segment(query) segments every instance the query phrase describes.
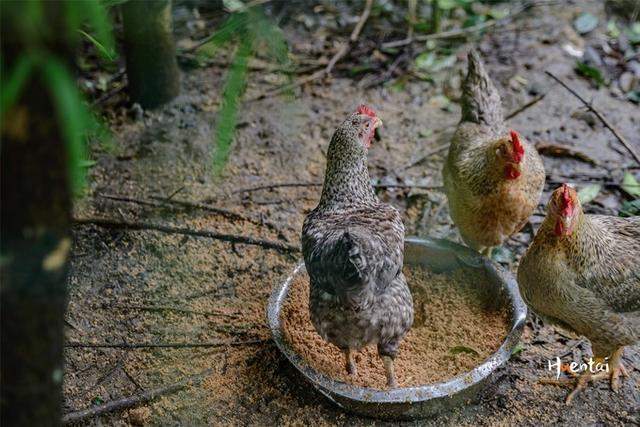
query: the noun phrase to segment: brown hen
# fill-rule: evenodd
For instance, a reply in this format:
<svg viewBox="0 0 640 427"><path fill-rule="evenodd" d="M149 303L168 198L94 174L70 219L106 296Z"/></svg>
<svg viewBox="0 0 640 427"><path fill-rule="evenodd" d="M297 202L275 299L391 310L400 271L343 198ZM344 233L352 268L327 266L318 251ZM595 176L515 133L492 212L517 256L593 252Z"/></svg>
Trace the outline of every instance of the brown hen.
<svg viewBox="0 0 640 427"><path fill-rule="evenodd" d="M451 218L458 228L463 239L470 247L490 255L492 246L501 245L504 240L522 228L537 205L544 185L545 175L543 164L536 150L516 132L505 127L500 96L488 75L477 53L472 50L468 56L468 73L463 86L462 107L462 118L452 138L448 156L443 169L444 188L448 198Z"/></svg>
<svg viewBox="0 0 640 427"><path fill-rule="evenodd" d="M549 202L546 217L518 268L518 280L522 296L534 311L544 318L562 325L577 333L585 336L591 341L594 357L600 361L608 357L609 372L585 373L578 377L576 387L566 400L570 403L578 391L584 389L590 381L609 377L613 389L618 390L619 376L626 373L621 360L623 347L640 341L640 217L625 218L584 214L575 190L565 184L554 191Z"/></svg>

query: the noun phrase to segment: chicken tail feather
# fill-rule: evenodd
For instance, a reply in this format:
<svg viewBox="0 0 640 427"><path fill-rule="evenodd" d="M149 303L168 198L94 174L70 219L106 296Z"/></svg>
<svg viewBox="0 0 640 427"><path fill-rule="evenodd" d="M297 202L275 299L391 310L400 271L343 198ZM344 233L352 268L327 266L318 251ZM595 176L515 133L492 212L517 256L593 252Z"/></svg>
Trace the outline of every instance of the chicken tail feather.
<svg viewBox="0 0 640 427"><path fill-rule="evenodd" d="M468 55L468 72L463 85L462 102L462 114L461 121L466 121L491 126L502 125L504 118L500 96L497 90L486 71L478 53L474 50L471 50Z"/></svg>

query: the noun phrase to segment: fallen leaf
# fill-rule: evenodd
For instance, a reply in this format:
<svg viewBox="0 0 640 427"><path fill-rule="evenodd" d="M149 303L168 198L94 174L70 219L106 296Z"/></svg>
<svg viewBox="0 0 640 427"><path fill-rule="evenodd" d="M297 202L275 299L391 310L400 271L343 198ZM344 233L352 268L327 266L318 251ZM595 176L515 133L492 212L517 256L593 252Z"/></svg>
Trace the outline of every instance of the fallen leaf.
<svg viewBox="0 0 640 427"><path fill-rule="evenodd" d="M640 199L636 199L631 201L625 201L622 205L618 215L621 217L625 217L640 216Z"/></svg>
<svg viewBox="0 0 640 427"><path fill-rule="evenodd" d="M595 199L598 195L601 189L601 185L597 184L591 184L584 187L578 191L578 198L581 204L586 204L590 202Z"/></svg>
<svg viewBox="0 0 640 427"><path fill-rule="evenodd" d="M630 172L626 171L624 175L621 187L626 193L635 198L640 198L640 185L634 176Z"/></svg>
<svg viewBox="0 0 640 427"><path fill-rule="evenodd" d="M554 157L570 157L593 165L597 165L597 162L589 156L570 147L556 144L548 143L539 143L535 145L539 154Z"/></svg>
<svg viewBox="0 0 640 427"><path fill-rule="evenodd" d="M520 342L518 342L511 352L512 355L516 355L524 351L525 349L524 345Z"/></svg>

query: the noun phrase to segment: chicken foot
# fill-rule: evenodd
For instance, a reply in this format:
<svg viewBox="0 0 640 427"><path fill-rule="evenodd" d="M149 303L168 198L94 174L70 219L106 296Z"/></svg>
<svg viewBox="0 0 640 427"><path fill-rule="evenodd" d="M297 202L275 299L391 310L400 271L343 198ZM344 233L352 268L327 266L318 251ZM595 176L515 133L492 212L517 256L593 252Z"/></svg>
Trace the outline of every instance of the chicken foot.
<svg viewBox="0 0 640 427"><path fill-rule="evenodd" d="M620 386L620 376L629 377L628 373L621 360L624 347L621 347L613 352L609 366L609 371L595 373L585 372L579 375L570 371L573 378L567 379L544 379L539 382L545 384L566 386L574 384L574 388L567 397L565 403L569 406L579 392L586 389L589 383L604 379L609 379L612 391L617 392Z"/></svg>
<svg viewBox="0 0 640 427"><path fill-rule="evenodd" d="M343 352L345 356L345 366L347 373L353 376L357 376L357 367L355 363L354 356L354 352L350 349L345 349L347 350L343 350Z"/></svg>
<svg viewBox="0 0 640 427"><path fill-rule="evenodd" d="M396 388L397 384L394 367L394 362L391 356L386 355L381 357L387 378L387 386L390 388Z"/></svg>

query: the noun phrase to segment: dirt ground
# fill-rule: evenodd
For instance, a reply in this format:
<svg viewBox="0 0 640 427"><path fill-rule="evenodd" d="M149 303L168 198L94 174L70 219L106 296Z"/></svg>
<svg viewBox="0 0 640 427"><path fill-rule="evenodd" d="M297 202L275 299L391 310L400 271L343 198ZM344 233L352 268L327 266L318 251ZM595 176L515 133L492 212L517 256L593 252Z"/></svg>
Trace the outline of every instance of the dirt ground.
<svg viewBox="0 0 640 427"><path fill-rule="evenodd" d="M69 341L87 343L198 343L220 341L246 344L207 348L154 348L150 349L68 348L66 352L64 411L71 412L152 389L211 368L212 372L199 384L161 397L144 406L91 419L87 424L216 425L357 425L386 423L344 413L299 381L269 338L264 311L270 291L290 273L299 256L260 247L151 231L124 231L84 225L76 227L66 333ZM446 142L448 126L457 123L460 107L441 108L442 85L409 78L401 91L382 85L363 90L356 79L339 74L301 87L294 97L277 96L244 103L231 157L221 179L211 175L211 150L224 69L216 66L183 72L182 96L161 110L137 114L123 108L109 120L114 142L112 147L93 146L90 194L79 203L74 216L150 222L255 237L297 245L303 218L319 199L319 187L282 187L251 191L240 190L268 184L321 182L328 143L335 127L362 101L374 107L384 122L381 141L370 150L371 177L384 184L441 185L442 150L419 165L404 170L404 165ZM592 100L639 151L640 108L607 88L596 89L573 72L575 60L564 52L561 45L581 39L570 26L574 16L584 8L602 16L600 3L568 1L530 10L522 21L522 31L493 31L484 35L477 44L503 97L506 111L512 111L532 99L535 92L549 92L543 100L515 117L509 124L534 143L563 143L596 160L596 165L570 158L544 157L548 180L539 210L528 226L505 245L515 256L504 260L513 272L537 225L550 191L565 180L581 186L590 181L620 182L624 170L634 170L631 158L602 124L590 120L578 101L543 74L550 70ZM495 382L484 392L481 401L419 424L449 425L640 424L640 347L627 349L624 356L631 375L615 395L603 381L583 392L569 408L563 404L567 389L537 384L540 377L551 377L546 360L562 355L565 362L590 356L589 343L532 317L522 338L524 349L496 374ZM408 235L460 238L449 217L444 195L435 190L380 188L379 196L402 210ZM616 215L623 197L618 187L608 184L586 211ZM264 71L251 71L247 99L273 87L274 76ZM313 49L315 33L286 32L294 52L301 55ZM235 212L238 216L158 202L178 191L170 200L200 202ZM107 199L106 194L146 200L145 204ZM463 46L454 73L460 76L465 66Z"/></svg>

